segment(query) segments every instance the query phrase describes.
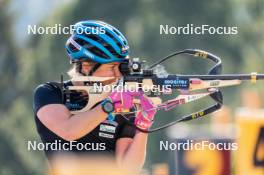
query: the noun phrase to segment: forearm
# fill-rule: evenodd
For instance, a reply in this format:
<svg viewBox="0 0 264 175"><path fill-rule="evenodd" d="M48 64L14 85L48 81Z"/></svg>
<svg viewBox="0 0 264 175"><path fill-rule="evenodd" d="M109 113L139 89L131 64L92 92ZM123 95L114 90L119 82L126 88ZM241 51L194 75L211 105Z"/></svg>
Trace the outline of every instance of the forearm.
<svg viewBox="0 0 264 175"><path fill-rule="evenodd" d="M93 109L88 111L73 115L67 120L66 120L62 123L62 127L64 131L65 135L64 136L66 140L75 140L82 137L83 136L90 132L96 127L103 121L107 118L107 114L106 113L102 111L101 106L99 105Z"/></svg>
<svg viewBox="0 0 264 175"><path fill-rule="evenodd" d="M133 137L133 141L124 154L119 163L120 166L135 172L136 173L140 171L144 164L146 155L146 150L147 144L148 134L140 132L137 131L137 132L134 138Z"/></svg>

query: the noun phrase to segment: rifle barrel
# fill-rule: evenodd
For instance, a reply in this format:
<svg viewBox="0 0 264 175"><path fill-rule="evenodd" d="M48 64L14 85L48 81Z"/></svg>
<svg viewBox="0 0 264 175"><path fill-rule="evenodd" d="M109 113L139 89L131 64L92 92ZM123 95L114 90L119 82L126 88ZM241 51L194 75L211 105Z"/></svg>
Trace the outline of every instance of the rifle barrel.
<svg viewBox="0 0 264 175"><path fill-rule="evenodd" d="M173 75L169 75L168 78L174 78L172 77L179 78L196 78L204 80L235 80L264 80L264 74L259 74L253 73L251 74L230 74L212 75L179 75L181 74Z"/></svg>

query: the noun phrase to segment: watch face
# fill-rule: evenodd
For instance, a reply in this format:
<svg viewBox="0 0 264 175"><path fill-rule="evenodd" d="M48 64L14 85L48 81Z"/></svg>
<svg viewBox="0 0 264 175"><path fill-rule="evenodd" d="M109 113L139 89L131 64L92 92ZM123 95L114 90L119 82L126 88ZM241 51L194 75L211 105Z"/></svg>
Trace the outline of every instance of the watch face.
<svg viewBox="0 0 264 175"><path fill-rule="evenodd" d="M109 101L107 101L104 105L104 107L105 111L109 113L114 111L114 107L112 103Z"/></svg>

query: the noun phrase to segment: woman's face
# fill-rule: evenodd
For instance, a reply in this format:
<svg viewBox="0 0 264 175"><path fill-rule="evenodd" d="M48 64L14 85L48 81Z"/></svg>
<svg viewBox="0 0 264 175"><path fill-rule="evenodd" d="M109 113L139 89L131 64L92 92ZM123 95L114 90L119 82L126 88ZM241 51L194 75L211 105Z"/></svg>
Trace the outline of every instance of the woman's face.
<svg viewBox="0 0 264 175"><path fill-rule="evenodd" d="M116 62L114 63L102 64L92 75L92 76L105 77L120 77L122 75L120 71L119 70L119 64L121 63ZM87 62L82 62L82 73L86 74L87 75L94 66L97 63Z"/></svg>

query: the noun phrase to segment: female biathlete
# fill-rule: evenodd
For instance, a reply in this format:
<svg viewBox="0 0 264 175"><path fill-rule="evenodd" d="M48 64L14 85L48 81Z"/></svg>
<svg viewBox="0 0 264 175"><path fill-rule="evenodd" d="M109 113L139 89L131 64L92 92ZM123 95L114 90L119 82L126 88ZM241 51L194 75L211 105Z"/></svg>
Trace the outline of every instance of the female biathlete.
<svg viewBox="0 0 264 175"><path fill-rule="evenodd" d="M138 96L151 106L152 102L140 93L134 93L127 91L117 92L113 92L104 100L95 105L91 110L72 115L70 111L71 106L65 105L60 88L50 83L40 84L35 90L34 95L34 103L33 107L37 129L43 143L57 143L65 146L60 149L45 149L45 153L49 159L61 152L82 153L89 153L86 155L109 154L114 156L118 166L140 171L144 163L146 154L146 149L148 134L140 132L132 126L128 124L124 118L116 116L114 121L109 121L108 116L112 111L109 105L115 107L133 110L134 106L132 100L134 96ZM127 61L129 58L129 48L127 40L119 30L112 26L101 21L94 21L89 20L76 23L74 32L66 43L66 49L71 61L73 65L72 69L68 72L71 77L78 76L114 77L121 78L122 74L119 68L120 63ZM151 127L153 118L156 112L153 109L146 112L143 117L142 113L135 114L135 125L145 130ZM76 145L80 144L87 145L80 150L73 146L69 150L69 143ZM64 86L76 85L69 80L64 82ZM98 33L93 32L94 27L99 28ZM85 102L88 98L83 98Z"/></svg>

